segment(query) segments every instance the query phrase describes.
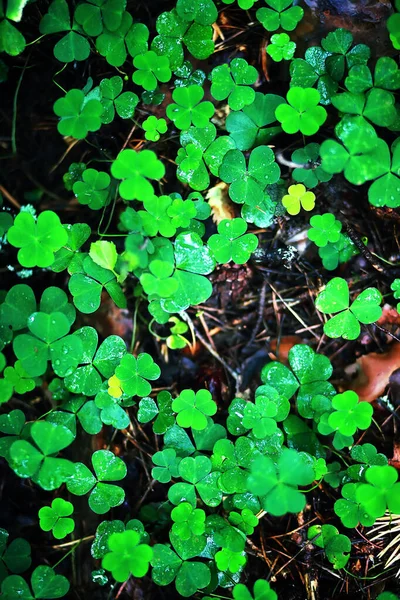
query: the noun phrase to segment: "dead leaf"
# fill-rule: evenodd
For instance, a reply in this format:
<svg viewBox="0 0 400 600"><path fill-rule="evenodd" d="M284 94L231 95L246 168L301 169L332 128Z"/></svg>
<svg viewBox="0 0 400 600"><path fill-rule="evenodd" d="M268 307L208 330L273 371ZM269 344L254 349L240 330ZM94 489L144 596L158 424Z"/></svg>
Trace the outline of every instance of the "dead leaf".
<svg viewBox="0 0 400 600"><path fill-rule="evenodd" d="M357 359L358 375L350 387L357 393L362 401L372 402L382 395L389 382L390 375L400 367L400 343L394 341L387 352L379 354L377 353L370 353Z"/></svg>
<svg viewBox="0 0 400 600"><path fill-rule="evenodd" d="M302 343L302 339L298 336L292 336L283 336L279 341L279 346L278 344L278 340L276 339L271 340L270 345L270 349L275 355L278 348L278 357L279 361L287 362L288 358L288 354L290 350L294 345Z"/></svg>
<svg viewBox="0 0 400 600"><path fill-rule="evenodd" d="M222 220L235 218L235 211L234 206L228 195L228 184L221 182L208 190L206 197L211 208L213 221L218 225Z"/></svg>

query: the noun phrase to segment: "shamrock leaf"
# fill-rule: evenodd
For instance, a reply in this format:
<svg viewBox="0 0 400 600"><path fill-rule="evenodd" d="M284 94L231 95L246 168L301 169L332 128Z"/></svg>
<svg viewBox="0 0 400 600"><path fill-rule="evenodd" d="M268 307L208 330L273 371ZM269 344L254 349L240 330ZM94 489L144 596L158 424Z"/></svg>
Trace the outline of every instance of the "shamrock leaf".
<svg viewBox="0 0 400 600"><path fill-rule="evenodd" d="M255 98L255 91L249 86L255 83L258 75L256 69L248 64L246 60L238 58L231 61L230 65L225 64L214 68L209 77L212 83L211 88L211 95L218 101L228 98L228 105L234 110L239 110L253 102Z"/></svg>
<svg viewBox="0 0 400 600"><path fill-rule="evenodd" d="M175 422L174 412L172 409L172 398L170 393L166 391L162 391L157 394L157 403L151 398L144 398L139 402L138 419L140 423L147 423L154 419L153 430L155 434L164 434Z"/></svg>
<svg viewBox="0 0 400 600"><path fill-rule="evenodd" d="M103 25L113 32L120 26L126 3L125 0L87 0L89 1L78 5L73 17L83 28L87 35L92 36L98 36L103 30Z"/></svg>
<svg viewBox="0 0 400 600"><path fill-rule="evenodd" d="M357 429L365 430L370 426L372 419L373 409L370 403L366 402L359 402L358 396L354 391L348 390L341 394L334 396L332 400L332 408L335 410L329 415L328 422L329 426L346 436L353 436Z"/></svg>
<svg viewBox="0 0 400 600"><path fill-rule="evenodd" d="M283 129L286 133L293 134L299 131L305 135L314 135L325 121L327 117L327 112L322 106L318 106L321 98L318 90L311 88L291 87L287 94L287 100L288 104L280 104L276 109L275 114L276 118L281 124Z"/></svg>
<svg viewBox="0 0 400 600"><path fill-rule="evenodd" d="M9 536L8 532L4 529L0 529L0 583L5 579L9 571L15 574L18 574L23 572L29 568L31 564L31 548L29 543L23 538L17 538L7 545L7 541Z"/></svg>
<svg viewBox="0 0 400 600"><path fill-rule="evenodd" d="M292 6L293 2L292 0L265 0L266 4L271 8L262 8L258 9L256 15L258 19L268 31L274 31L281 27L285 30L290 31L294 30L299 22L303 17L304 11L300 6Z"/></svg>
<svg viewBox="0 0 400 600"><path fill-rule="evenodd" d="M330 54L326 60L327 69L330 74L336 81L340 81L344 75L346 65L350 70L352 66L360 64L366 65L370 57L370 48L362 43L351 48L354 39L352 35L347 29L339 28L329 34L321 42L322 48Z"/></svg>
<svg viewBox="0 0 400 600"><path fill-rule="evenodd" d="M180 462L178 467L179 475L185 482L172 485L168 492L168 497L172 504L178 505L183 501L191 503L194 508L196 505L196 490L206 505L214 507L220 505L222 498L222 492L217 484L220 474L216 472L212 472L212 464L209 458L203 455L199 455L194 458L189 456L184 457ZM185 549L183 545L182 550L182 558L190 558L198 554L197 549L191 557L192 549L189 547ZM202 537L197 540L201 547L200 552L206 544L206 539Z"/></svg>
<svg viewBox="0 0 400 600"><path fill-rule="evenodd" d="M130 56L134 57L147 51L148 47L149 29L142 23L133 23L133 19L130 13L125 10L122 14L121 22L117 29L112 31L106 28L103 31L96 39L96 48L99 53L106 58L107 62L112 66L119 67L123 65L129 52Z"/></svg>
<svg viewBox="0 0 400 600"><path fill-rule="evenodd" d="M258 245L258 238L253 234L246 234L247 224L243 219L238 218L231 220L224 219L218 225L218 233L211 236L208 241L208 245L213 252L216 259L219 263L226 263L232 260L237 264L243 264L247 262Z"/></svg>
<svg viewBox="0 0 400 600"><path fill-rule="evenodd" d="M285 208L290 215L296 215L300 213L301 208L307 211L311 211L315 206L315 195L312 191L307 191L303 184L296 184L288 187L288 194L283 196L282 203Z"/></svg>
<svg viewBox="0 0 400 600"><path fill-rule="evenodd" d="M335 270L339 264L346 262L354 255L358 254L358 250L347 234L340 234L338 242L332 243L328 243L325 247L319 248L318 252L324 267L329 270Z"/></svg>
<svg viewBox="0 0 400 600"><path fill-rule="evenodd" d="M18 30L10 21L6 19L2 19L0 22L0 52L4 52L10 56L17 56L23 52L26 46L26 41L24 36Z"/></svg>
<svg viewBox="0 0 400 600"><path fill-rule="evenodd" d="M118 533L112 533L108 539L108 545L109 551L102 560L102 567L107 570L111 571L113 578L117 581L122 582L127 580L131 574L135 577L143 577L147 572L149 568L149 564L153 557L153 550L149 545L141 543L141 536L137 531L129 530Z"/></svg>
<svg viewBox="0 0 400 600"><path fill-rule="evenodd" d="M299 87L308 88L316 85L321 97L320 103L324 105L330 104L332 95L338 90L338 81L328 72L327 59L331 54L318 46L314 46L307 49L303 59L297 58L291 61L290 68L291 81L290 82L290 87ZM339 75L338 80L342 79ZM332 74L336 76L336 72Z"/></svg>
<svg viewBox="0 0 400 600"><path fill-rule="evenodd" d="M334 507L335 514L340 518L344 526L350 528L358 527L360 522L364 526L370 526L374 524L375 518L367 513L363 507L357 502L356 495L359 484L351 483L346 483L341 489L342 498L335 502Z"/></svg>
<svg viewBox="0 0 400 600"><path fill-rule="evenodd" d="M121 389L128 395L132 396L136 395L142 397L147 396L151 390L151 386L147 380L155 380L159 378L160 374L160 368L155 363L150 355L146 353L140 353L137 358L130 354L123 356L119 365L116 369L115 373L120 382Z"/></svg>
<svg viewBox="0 0 400 600"><path fill-rule="evenodd" d="M105 482L122 480L126 476L127 470L126 466L122 459L116 456L110 450L98 450L92 454L92 463L96 477L83 463L75 462L73 476L67 482L67 488L72 494L81 496L91 492L88 500L90 509L97 514L104 514L112 507L119 506L124 501L125 493L121 487L111 484Z"/></svg>
<svg viewBox="0 0 400 600"><path fill-rule="evenodd" d="M246 554L245 552L234 552L228 548L224 548L215 554L215 560L217 568L221 571L228 571L233 574L238 572L242 570L247 561Z"/></svg>
<svg viewBox="0 0 400 600"><path fill-rule="evenodd" d="M366 471L365 475L366 483L362 483L357 486L356 493L356 501L360 504L362 509L369 515L375 519L384 515L387 509L391 512L397 514L400 509L400 483L396 482L398 478L396 469L393 466L372 466Z"/></svg>
<svg viewBox="0 0 400 600"><path fill-rule="evenodd" d="M170 81L172 74L169 65L169 59L165 56L158 56L154 51L150 50L143 54L138 54L133 61L134 66L137 70L133 73L132 78L133 82L143 87L145 90L150 91L155 90L158 84L158 81L164 83Z"/></svg>
<svg viewBox="0 0 400 600"><path fill-rule="evenodd" d="M187 130L192 124L198 127L206 127L210 119L214 113L214 106L210 101L201 102L204 95L204 91L199 85L192 85L184 88L176 88L171 95L175 103L169 104L166 111L167 116L172 120L177 128Z"/></svg>
<svg viewBox="0 0 400 600"><path fill-rule="evenodd" d="M103 106L103 112L101 117L102 123L107 124L111 123L115 116L115 111L122 119L127 119L132 118L139 100L138 96L132 92L122 92L123 86L122 78L118 76L114 76L109 79L104 79L100 82L101 100L100 100Z"/></svg>
<svg viewBox="0 0 400 600"><path fill-rule="evenodd" d="M160 135L167 132L167 124L164 118L159 119L153 115L150 115L144 122L143 120L142 126L145 132L145 138L150 141L156 142L160 139Z"/></svg>
<svg viewBox="0 0 400 600"><path fill-rule="evenodd" d="M175 235L176 231L176 227L172 223L172 219L168 216L168 211L172 205L172 200L170 196L163 195L159 197L151 196L144 200L143 205L144 210L139 211L138 214L141 220L143 229L146 234L152 237L157 235L158 232L164 237L171 237Z"/></svg>
<svg viewBox="0 0 400 600"><path fill-rule="evenodd" d="M190 85L198 85L202 86L205 80L205 73L197 68L195 71L190 61L185 61L182 65L174 70L174 75L177 77L174 82L175 87L186 87Z"/></svg>
<svg viewBox="0 0 400 600"><path fill-rule="evenodd" d="M203 509L194 509L190 503L186 502L182 502L171 511L171 518L173 522L172 528L172 532L180 538L181 540L186 541L190 539L192 535L197 536L202 535L205 531L205 523L206 515Z"/></svg>
<svg viewBox="0 0 400 600"><path fill-rule="evenodd" d="M253 589L253 595L244 584L238 584L234 586L233 591L233 596L234 600L278 600L278 596L271 588L269 583L265 580L260 579L255 582Z"/></svg>
<svg viewBox="0 0 400 600"><path fill-rule="evenodd" d="M44 531L51 531L56 539L62 539L72 532L75 527L75 523L73 519L68 517L73 513L74 508L72 504L60 498L57 498L52 501L51 507L42 507L38 512L40 528Z"/></svg>
<svg viewBox="0 0 400 600"><path fill-rule="evenodd" d="M21 361L17 360L13 367L6 367L4 370L4 381L8 383L10 387L10 397L13 392L20 394L24 394L32 390L36 387L37 383L34 378L33 380L23 367ZM1 401L7 401L2 399Z"/></svg>
<svg viewBox="0 0 400 600"><path fill-rule="evenodd" d="M51 266L52 271L57 273L67 269L71 273L77 269L76 265L80 262L81 254L79 251L81 247L87 240L90 237L91 231L90 227L85 223L76 223L73 225L65 225L64 227L68 235L68 240L61 249L55 252L55 259Z"/></svg>
<svg viewBox="0 0 400 600"><path fill-rule="evenodd" d="M382 297L379 291L375 288L367 288L350 304L349 290L347 282L343 279L338 277L329 281L324 291L319 294L315 303L317 310L324 313L340 313L325 323L324 328L324 333L330 337L341 337L352 340L355 339L360 335L360 323L367 324L373 323L379 319L382 313L380 305Z"/></svg>
<svg viewBox="0 0 400 600"><path fill-rule="evenodd" d="M44 15L39 26L39 30L41 34L49 34L67 31L69 32L58 41L54 48L53 52L56 59L65 63L76 61L82 61L87 59L90 53L90 46L88 40L78 33L72 30L68 4L65 0L53 0L49 7L47 14Z"/></svg>
<svg viewBox="0 0 400 600"><path fill-rule="evenodd" d="M312 241L319 247L324 247L329 243L339 242L342 225L340 221L336 220L334 215L331 213L326 213L322 215L315 215L311 217L310 222L311 228L307 231L308 238Z"/></svg>
<svg viewBox="0 0 400 600"><path fill-rule="evenodd" d="M319 547L324 549L328 560L332 563L334 568L339 569L344 567L347 563L349 559L349 553L351 550L351 543L348 537L338 533L337 528L331 525L313 525L308 529L307 536L310 541Z"/></svg>
<svg viewBox="0 0 400 600"><path fill-rule="evenodd" d="M202 60L206 59L214 52L214 44L212 39L213 31L212 27L208 25L203 25L197 22L190 23L178 13L176 8L171 11L163 13L158 16L156 23L156 29L159 35L154 38L151 47L157 54L168 56L170 63L170 67L173 71L183 65L184 59L184 52L183 45L185 45L191 55L195 58ZM199 8L198 0L190 4L191 10L195 10ZM201 15L201 9L198 14Z"/></svg>
<svg viewBox="0 0 400 600"><path fill-rule="evenodd" d="M293 56L296 49L296 43L290 40L289 34L284 33L279 34L275 34L271 36L270 44L267 47L266 51L271 57L275 62L280 62L283 60L291 60Z"/></svg>
<svg viewBox="0 0 400 600"><path fill-rule="evenodd" d="M217 19L218 14L216 6L212 0L178 0L176 6L176 10L179 16L184 20L189 22L194 21L202 25L209 25L215 22Z"/></svg>
<svg viewBox="0 0 400 600"><path fill-rule="evenodd" d="M103 112L103 107L100 101L96 98L86 99L83 91L76 89L71 89L66 94L64 98L59 98L54 104L53 109L55 113L60 119L57 126L59 133L64 136L71 136L77 139L83 139L87 136L89 131L94 132L101 128L101 116Z"/></svg>
<svg viewBox="0 0 400 600"><path fill-rule="evenodd" d="M379 170L376 174L379 178L373 182L368 191L368 198L370 203L374 206L387 206L391 208L397 208L400 204L400 191L399 187L400 183L399 175L400 161L400 146L398 142L398 137L393 143L390 151L386 143L382 140L378 140L374 155L377 158L379 154ZM383 177L379 177L382 173Z"/></svg>
<svg viewBox="0 0 400 600"><path fill-rule="evenodd" d="M45 490L55 490L72 475L74 465L70 461L52 456L72 443L74 436L72 432L63 425L46 421L37 421L31 427L30 434L37 447L25 439L15 441L10 448L11 466L19 477L26 478L30 477Z"/></svg>
<svg viewBox="0 0 400 600"><path fill-rule="evenodd" d="M153 455L152 460L155 466L152 470L152 477L162 483L169 483L172 478L176 478L179 474L178 468L180 460L176 455L176 451L172 448L166 448L162 451L157 452Z"/></svg>
<svg viewBox="0 0 400 600"><path fill-rule="evenodd" d="M158 160L156 154L150 150L142 150L140 153L130 149L121 151L111 166L111 173L115 178L123 180L119 187L119 192L122 198L126 200L145 200L154 195L154 190L148 179L160 180L165 176L165 170L164 165Z"/></svg>
<svg viewBox="0 0 400 600"><path fill-rule="evenodd" d="M230 522L236 527L242 531L247 535L252 535L256 526L257 526L259 522L258 519L250 509L244 508L241 513L234 511L230 512L228 518Z"/></svg>
<svg viewBox="0 0 400 600"><path fill-rule="evenodd" d="M11 575L4 580L1 589L2 593L1 597L5 600L13 600L16 598L23 600L34 600L34 598L48 599L49 600L63 597L68 593L70 585L66 577L61 575L57 575L53 569L47 566L39 566L33 572L31 578L31 585L33 592L32 596L29 587L23 578L18 575Z"/></svg>
<svg viewBox="0 0 400 600"><path fill-rule="evenodd" d="M38 217L36 221L29 212L22 212L17 215L12 226L7 233L7 239L10 244L20 249L18 252L18 260L23 267L49 267L54 261L54 253L62 247L68 241L68 235L66 231L63 227L58 216L52 211L43 211Z"/></svg>
<svg viewBox="0 0 400 600"><path fill-rule="evenodd" d="M327 182L332 178L332 174L324 172L318 161L320 145L315 143L309 143L304 148L293 151L291 160L298 165L293 171L292 174L293 179L297 182L302 183L308 188L313 188L320 182Z"/></svg>
<svg viewBox="0 0 400 600"><path fill-rule="evenodd" d="M154 554L151 562L153 569L152 574L152 578L155 583L160 586L164 586L169 584L175 579L176 588L179 594L185 597L191 597L200 589L207 587L210 583L211 579L211 575L209 567L204 563L193 561L184 561L168 546L157 543L154 547Z"/></svg>
<svg viewBox="0 0 400 600"><path fill-rule="evenodd" d="M398 278L394 280L391 285L391 290L395 291L393 295L395 299L400 299L400 278L399 280ZM397 306L397 310L399 313L400 307L400 303L398 303Z"/></svg>
<svg viewBox="0 0 400 600"><path fill-rule="evenodd" d="M172 402L172 410L177 413L177 424L185 428L191 427L196 430L201 430L207 428L207 421L206 416L211 416L215 414L217 410L217 406L208 390L200 390L196 393L191 390L183 390L179 396Z"/></svg>
<svg viewBox="0 0 400 600"><path fill-rule="evenodd" d="M271 184L278 181L280 174L280 169L275 160L274 152L269 148L265 146L260 146L252 150L247 167L246 160L243 153L238 150L229 150L225 155L222 162L219 173L220 178L224 181L231 184L229 188L229 195L232 200L237 203L245 203L252 206L262 203L264 196L264 190L267 184Z"/></svg>
<svg viewBox="0 0 400 600"><path fill-rule="evenodd" d="M100 172L94 169L90 168L84 170L82 174L82 180L77 181L73 184L72 189L80 204L87 205L93 210L98 210L107 205L110 201L109 188L111 180L109 175L104 172Z"/></svg>

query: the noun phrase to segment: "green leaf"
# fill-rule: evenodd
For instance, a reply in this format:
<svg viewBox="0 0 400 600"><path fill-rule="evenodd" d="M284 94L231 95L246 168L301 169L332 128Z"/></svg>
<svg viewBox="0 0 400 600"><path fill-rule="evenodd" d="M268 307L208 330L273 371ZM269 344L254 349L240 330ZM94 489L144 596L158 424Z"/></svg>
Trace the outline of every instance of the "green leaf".
<svg viewBox="0 0 400 600"><path fill-rule="evenodd" d="M327 117L327 112L322 106L318 106L321 98L320 93L313 88L292 87L287 94L287 100L288 104L281 104L276 108L275 115L278 121L281 122L283 130L287 133L293 134L299 131L305 135L314 135L325 121Z"/></svg>
<svg viewBox="0 0 400 600"><path fill-rule="evenodd" d="M172 402L172 410L177 413L177 424L185 428L191 427L196 430L204 430L207 426L207 421L206 416L211 416L216 413L217 407L208 390L201 390L196 393L191 390L183 390L179 396Z"/></svg>
<svg viewBox="0 0 400 600"><path fill-rule="evenodd" d="M247 225L243 219L238 218L231 220L222 220L218 225L218 233L211 236L208 241L208 246L210 247L219 263L226 263L232 260L237 264L243 264L247 262L258 245L258 238L253 234L245 234L247 229Z"/></svg>
<svg viewBox="0 0 400 600"><path fill-rule="evenodd" d="M146 544L140 544L140 535L137 531L129 530L121 532L116 532L111 534L108 540L108 545L109 551L102 560L102 567L107 570L111 571L113 576L116 581L122 582L128 579L131 574L136 577L143 577L147 572L149 568L149 564L153 557L153 551L151 547Z"/></svg>
<svg viewBox="0 0 400 600"><path fill-rule="evenodd" d="M164 177L165 173L164 165L157 158L156 154L150 150L145 150L138 152L131 150L123 150L112 164L111 173L115 178L124 180L119 185L120 196L126 200L143 200L154 195L154 190L148 179L153 179L158 180Z"/></svg>
<svg viewBox="0 0 400 600"><path fill-rule="evenodd" d="M89 131L97 131L101 126L101 116L103 111L103 107L100 101L96 97L85 101L85 95L80 89L71 89L66 94L64 98L60 98L54 103L53 110L60 120L57 126L59 133L64 136L71 136L81 140L86 137Z"/></svg>
<svg viewBox="0 0 400 600"><path fill-rule="evenodd" d="M210 101L201 102L204 95L204 90L199 86L194 85L183 88L176 88L171 95L175 103L167 105L166 115L172 120L177 128L187 130L192 124L197 127L203 128L207 126L209 119L214 115L214 106Z"/></svg>
<svg viewBox="0 0 400 600"><path fill-rule="evenodd" d="M136 395L143 397L147 396L151 391L151 386L147 380L155 380L159 378L160 374L160 368L154 362L150 355L146 353L142 353L136 358L130 354L125 354L115 372L120 382L121 388L127 395L132 396Z"/></svg>
<svg viewBox="0 0 400 600"><path fill-rule="evenodd" d="M115 244L113 242L109 242L101 240L91 244L89 255L95 263L104 268L113 271L116 265L118 256Z"/></svg>

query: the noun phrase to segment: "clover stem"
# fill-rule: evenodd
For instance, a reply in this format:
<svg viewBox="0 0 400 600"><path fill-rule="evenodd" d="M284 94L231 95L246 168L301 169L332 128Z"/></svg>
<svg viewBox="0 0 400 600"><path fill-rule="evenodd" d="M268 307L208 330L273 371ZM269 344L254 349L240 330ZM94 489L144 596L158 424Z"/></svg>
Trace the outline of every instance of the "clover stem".
<svg viewBox="0 0 400 600"><path fill-rule="evenodd" d="M138 311L141 300L139 297L136 301L135 306L134 312L132 320L132 335L130 347L130 351L132 354L133 350L136 336L137 323L137 319Z"/></svg>

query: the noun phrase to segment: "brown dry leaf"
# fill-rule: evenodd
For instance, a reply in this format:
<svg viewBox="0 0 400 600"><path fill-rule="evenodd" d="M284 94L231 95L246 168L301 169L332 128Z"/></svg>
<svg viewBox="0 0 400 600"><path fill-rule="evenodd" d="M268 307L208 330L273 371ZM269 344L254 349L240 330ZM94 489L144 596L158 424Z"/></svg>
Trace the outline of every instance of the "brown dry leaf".
<svg viewBox="0 0 400 600"><path fill-rule="evenodd" d="M351 387L359 396L361 400L369 402L373 401L383 394L385 389L389 382L389 377L394 371L400 367L400 343L394 341L387 352L379 354L377 353L370 353L357 359L357 364L359 373L357 377L353 382Z"/></svg>
<svg viewBox="0 0 400 600"><path fill-rule="evenodd" d="M233 204L229 198L228 193L228 186L225 182L220 182L213 187L207 192L206 197L211 208L213 221L218 225L223 219L233 219L235 216L235 212Z"/></svg>
<svg viewBox="0 0 400 600"><path fill-rule="evenodd" d="M382 315L378 321L377 320L377 324L384 327L390 325L395 325L400 326L400 316L396 309L389 304L385 304L382 308Z"/></svg>
<svg viewBox="0 0 400 600"><path fill-rule="evenodd" d="M288 354L290 350L294 345L302 343L302 339L298 336L292 335L293 336L283 336L279 341L279 347L278 344L278 340L276 339L271 340L270 345L270 349L275 355L278 347L279 350L279 361L287 362L288 358Z"/></svg>

